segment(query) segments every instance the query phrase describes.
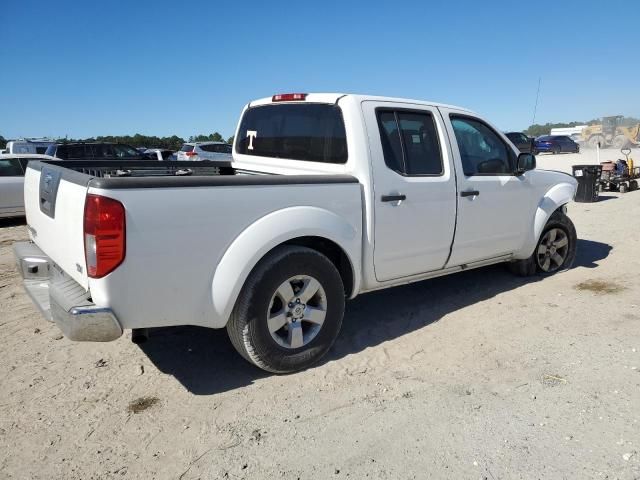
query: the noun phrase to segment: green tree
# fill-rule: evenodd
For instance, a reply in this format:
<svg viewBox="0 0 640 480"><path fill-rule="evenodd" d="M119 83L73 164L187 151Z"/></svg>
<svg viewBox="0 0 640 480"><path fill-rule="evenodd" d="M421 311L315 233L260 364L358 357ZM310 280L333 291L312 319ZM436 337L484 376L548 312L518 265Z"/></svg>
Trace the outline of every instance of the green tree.
<svg viewBox="0 0 640 480"><path fill-rule="evenodd" d="M6 146L7 141L6 140L1 134L0 137L0 149L4 149Z"/></svg>
<svg viewBox="0 0 640 480"><path fill-rule="evenodd" d="M219 132L214 132L214 133L210 135L210 140L213 141L220 142L224 142L224 140L222 136Z"/></svg>
<svg viewBox="0 0 640 480"><path fill-rule="evenodd" d="M227 143L231 145L232 145L234 141L234 137L233 135L227 139Z"/></svg>

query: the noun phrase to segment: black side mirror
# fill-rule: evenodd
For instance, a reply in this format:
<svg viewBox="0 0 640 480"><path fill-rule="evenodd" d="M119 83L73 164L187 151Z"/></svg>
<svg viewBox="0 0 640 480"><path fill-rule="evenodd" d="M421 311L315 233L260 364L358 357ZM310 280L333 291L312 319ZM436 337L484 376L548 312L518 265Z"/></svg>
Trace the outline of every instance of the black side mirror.
<svg viewBox="0 0 640 480"><path fill-rule="evenodd" d="M518 155L517 161L516 174L519 175L536 168L536 159L534 155L530 153L522 153Z"/></svg>

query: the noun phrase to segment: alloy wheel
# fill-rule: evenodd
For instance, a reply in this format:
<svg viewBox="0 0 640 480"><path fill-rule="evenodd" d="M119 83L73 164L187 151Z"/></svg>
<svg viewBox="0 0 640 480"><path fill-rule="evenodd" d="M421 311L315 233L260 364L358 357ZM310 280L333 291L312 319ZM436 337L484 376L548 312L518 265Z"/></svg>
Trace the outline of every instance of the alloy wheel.
<svg viewBox="0 0 640 480"><path fill-rule="evenodd" d="M272 296L267 313L267 326L272 338L282 347L289 349L295 349L306 346L318 335L326 318L327 308L326 294L320 282L311 276L301 275L289 278L278 287Z"/></svg>
<svg viewBox="0 0 640 480"><path fill-rule="evenodd" d="M565 262L569 249L569 238L563 229L559 228L550 228L544 235L539 243L536 255L536 260L539 268L546 273L550 273L560 269Z"/></svg>

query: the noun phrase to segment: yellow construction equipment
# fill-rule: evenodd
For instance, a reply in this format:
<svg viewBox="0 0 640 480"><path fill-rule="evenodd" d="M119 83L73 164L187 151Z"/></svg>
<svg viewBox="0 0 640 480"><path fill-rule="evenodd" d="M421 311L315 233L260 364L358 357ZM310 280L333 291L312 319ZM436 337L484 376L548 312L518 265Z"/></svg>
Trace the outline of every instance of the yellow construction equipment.
<svg viewBox="0 0 640 480"><path fill-rule="evenodd" d="M602 117L602 123L591 125L583 129L581 133L582 139L588 147L595 148L599 142L601 148L605 148L610 146L619 149L637 146L640 144L640 123L629 126L622 126L621 122L624 117L621 115L616 116Z"/></svg>

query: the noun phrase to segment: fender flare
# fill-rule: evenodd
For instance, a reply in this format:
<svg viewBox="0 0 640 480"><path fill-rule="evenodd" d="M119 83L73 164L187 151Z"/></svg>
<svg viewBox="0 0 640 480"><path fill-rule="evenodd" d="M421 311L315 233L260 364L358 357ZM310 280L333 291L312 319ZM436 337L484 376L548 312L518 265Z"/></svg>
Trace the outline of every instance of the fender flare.
<svg viewBox="0 0 640 480"><path fill-rule="evenodd" d="M354 227L343 218L332 212L321 208L308 206L295 206L272 212L254 222L237 236L228 247L218 264L213 275L211 290L213 309L212 327L221 328L225 326L234 307L244 283L255 266L269 251L287 241L302 237L318 237L327 239L338 245L349 259L353 272L353 297L359 291L361 276L360 254L361 246L361 226Z"/></svg>
<svg viewBox="0 0 640 480"><path fill-rule="evenodd" d="M517 259L526 259L532 254L544 227L553 213L559 208L573 200L577 186L568 182L563 182L555 185L547 191L541 200L536 209L530 234L522 249L513 256Z"/></svg>

